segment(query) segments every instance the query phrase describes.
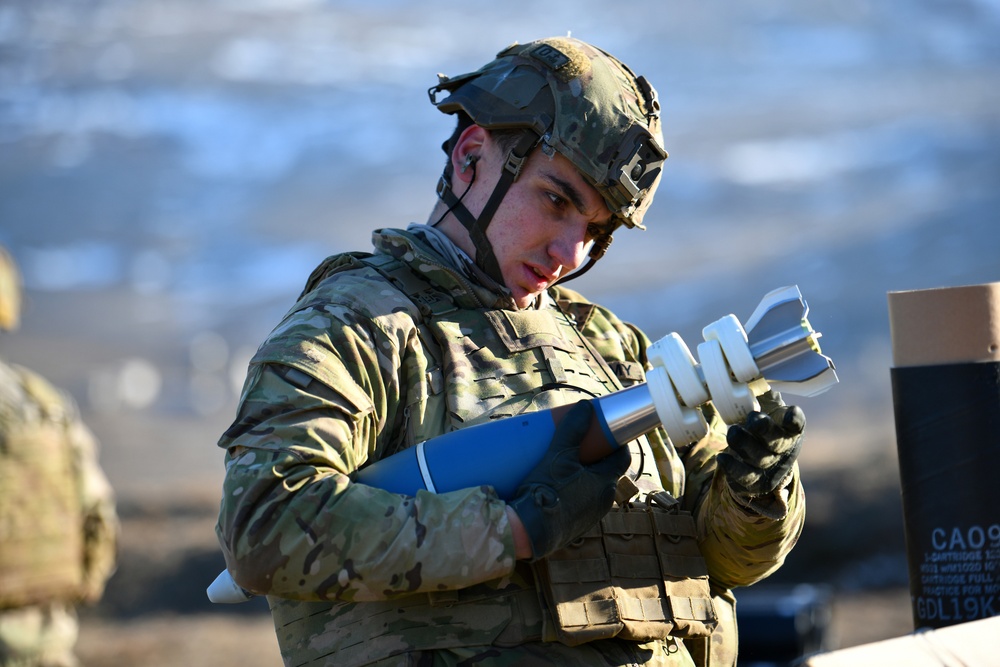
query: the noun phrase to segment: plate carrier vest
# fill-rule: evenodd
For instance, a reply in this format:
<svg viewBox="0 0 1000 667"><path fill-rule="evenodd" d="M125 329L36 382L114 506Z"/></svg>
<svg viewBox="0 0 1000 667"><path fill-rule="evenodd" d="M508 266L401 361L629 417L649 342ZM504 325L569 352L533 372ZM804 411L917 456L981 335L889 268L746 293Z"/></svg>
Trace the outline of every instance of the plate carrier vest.
<svg viewBox="0 0 1000 667"><path fill-rule="evenodd" d="M39 376L24 368L0 364L0 610L62 600L71 601L83 592L83 516L76 463L67 435L68 416L59 392Z"/></svg>
<svg viewBox="0 0 1000 667"><path fill-rule="evenodd" d="M530 641L558 641L571 645L614 637L633 640L708 637L717 623L705 562L698 549L694 520L662 486L645 435L629 444L634 464L620 482L617 503L603 520L573 543L535 564L519 562L508 582L364 603L323 602L305 603L270 597L269 602L280 641L316 650L306 664L319 665L334 652L336 664L364 664L408 651L482 645L513 646ZM452 429L610 393L644 380L641 364L627 359L618 336L607 336L613 326L601 327L602 314L590 302L559 302L559 310L462 309L403 262L384 254L346 253L329 259L315 271L309 285L336 272L369 267L410 299L424 349L437 364L428 374L427 406L409 413L405 437L384 455L441 433L440 418ZM258 355L257 362L290 363L287 359Z"/></svg>

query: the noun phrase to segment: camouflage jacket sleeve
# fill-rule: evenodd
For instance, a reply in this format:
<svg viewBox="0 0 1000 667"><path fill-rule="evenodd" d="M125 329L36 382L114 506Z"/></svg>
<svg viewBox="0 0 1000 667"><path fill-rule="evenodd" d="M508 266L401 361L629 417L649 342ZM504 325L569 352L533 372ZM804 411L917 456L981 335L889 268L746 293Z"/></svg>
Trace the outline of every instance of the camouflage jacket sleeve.
<svg viewBox="0 0 1000 667"><path fill-rule="evenodd" d="M779 568L801 534L805 516L805 501L797 463L789 482L770 499L771 516L764 516L738 503L721 471L717 471L716 455L727 447L726 436L727 425L720 420L710 404L702 408L710 425L709 433L698 442L675 447L683 462L684 476L682 487L683 506L695 515L701 550L707 562L710 577L715 587L726 589L750 585L765 578ZM644 351L651 341L641 332L637 331L641 359L647 364ZM664 472L670 469L660 465L664 488L676 488L676 473L671 480ZM672 447L665 437L650 438L650 443L664 443L667 448ZM670 460L669 454L653 451L657 459Z"/></svg>
<svg viewBox="0 0 1000 667"><path fill-rule="evenodd" d="M805 516L805 500L796 463L789 483L774 493L770 505L777 510L770 516L765 516L738 503L723 474L716 466L716 455L726 447L725 434L727 427L708 407L706 412L711 421L711 430L707 436L684 451L683 456L687 477L684 505L695 512L702 553L706 559L713 584L726 588L750 585L765 578L779 568L801 534Z"/></svg>
<svg viewBox="0 0 1000 667"><path fill-rule="evenodd" d="M252 362L236 421L219 442L227 451L223 496L217 529L230 570L238 583L256 593L303 600L371 601L417 592L460 588L509 574L514 566L513 540L503 504L489 488L474 488L438 495L422 492L411 498L352 482L351 475L360 465L389 453L401 440L407 394L420 384L409 381L426 371L415 329L405 313L383 308L378 318L326 301L306 305L290 315L271 335ZM354 291L374 296L378 291Z"/></svg>

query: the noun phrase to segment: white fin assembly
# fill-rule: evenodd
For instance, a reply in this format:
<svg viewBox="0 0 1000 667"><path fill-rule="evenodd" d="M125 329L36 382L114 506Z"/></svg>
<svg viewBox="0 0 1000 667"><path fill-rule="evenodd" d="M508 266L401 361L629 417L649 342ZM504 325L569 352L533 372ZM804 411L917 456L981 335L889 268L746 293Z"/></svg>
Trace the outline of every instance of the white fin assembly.
<svg viewBox="0 0 1000 667"><path fill-rule="evenodd" d="M822 354L818 343L819 333L814 331L808 321L808 307L796 285L775 290L766 295L749 319L745 330L735 315L728 315L705 327L702 333L705 341L697 346L699 364L678 334L671 333L652 344L646 351L653 368L645 375L657 414L670 438L677 442L693 442L707 434L707 424L697 407L711 400L723 421L729 424L740 423L751 412L759 408L755 396L771 387L781 392L811 397L823 392L838 382L833 362Z"/></svg>

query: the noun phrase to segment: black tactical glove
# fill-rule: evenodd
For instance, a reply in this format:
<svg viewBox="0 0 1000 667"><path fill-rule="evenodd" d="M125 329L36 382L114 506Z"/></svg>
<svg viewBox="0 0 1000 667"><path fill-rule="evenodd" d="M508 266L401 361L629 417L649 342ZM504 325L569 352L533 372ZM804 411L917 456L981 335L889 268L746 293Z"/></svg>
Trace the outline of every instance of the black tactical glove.
<svg viewBox="0 0 1000 667"><path fill-rule="evenodd" d="M605 458L589 465L581 464L579 457L580 443L589 427L594 409L589 401L580 401L568 411L557 427L545 456L525 478L517 489L515 498L509 503L521 520L529 538L533 550L532 560L541 559L572 541L596 524L612 507L618 480L628 468L631 458L627 447L621 447Z"/></svg>
<svg viewBox="0 0 1000 667"><path fill-rule="evenodd" d="M738 500L749 505L752 499L770 494L781 487L789 475L801 448L806 420L803 412L798 406L785 406L778 392L772 390L758 397L761 408L761 412L751 412L743 424L731 426L727 433L728 448L718 455L717 460Z"/></svg>

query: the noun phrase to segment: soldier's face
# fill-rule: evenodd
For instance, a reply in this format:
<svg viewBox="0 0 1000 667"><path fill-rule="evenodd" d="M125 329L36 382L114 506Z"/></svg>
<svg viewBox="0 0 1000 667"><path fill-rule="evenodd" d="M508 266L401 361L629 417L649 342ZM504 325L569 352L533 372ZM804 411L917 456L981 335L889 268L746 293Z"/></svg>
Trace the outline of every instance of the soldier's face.
<svg viewBox="0 0 1000 667"><path fill-rule="evenodd" d="M603 199L566 157L557 153L550 158L536 148L529 157L520 175L507 192L487 229L487 236L492 245L505 281L519 307L527 307L538 295L561 277L573 271L585 261L594 237L611 225L611 213ZM470 210L477 215L489 197L500 174L506 154L487 134L478 152L477 172L475 182L466 199Z"/></svg>

